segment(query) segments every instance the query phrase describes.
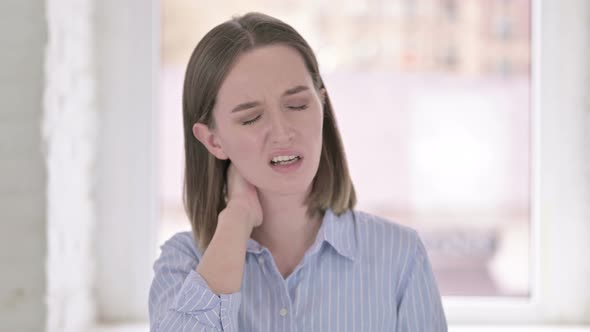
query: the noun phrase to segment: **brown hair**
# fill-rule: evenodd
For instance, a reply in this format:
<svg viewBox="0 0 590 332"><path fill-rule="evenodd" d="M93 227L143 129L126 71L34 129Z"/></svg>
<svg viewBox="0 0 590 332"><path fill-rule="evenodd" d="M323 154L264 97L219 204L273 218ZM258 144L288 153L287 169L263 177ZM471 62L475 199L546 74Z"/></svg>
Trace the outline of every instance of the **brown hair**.
<svg viewBox="0 0 590 332"><path fill-rule="evenodd" d="M206 34L193 51L186 70L183 95L183 112L185 151L184 206L191 223L195 241L203 252L209 244L216 229L218 214L226 207L225 194L226 171L229 165L229 160L220 160L213 155L194 137L192 128L195 123L200 122L211 128L215 128L213 113L216 97L221 85L231 66L241 54L256 47L279 43L294 48L303 57L305 64L317 90L325 87L319 72L318 63L312 50L305 40L289 25L275 18L259 13L249 13L243 16L234 18L217 26ZM312 188L305 202L308 207L307 213L310 217L319 210L324 211L329 207L337 215L355 207L356 195L349 173L343 146L327 91L324 103L323 138L319 168L313 180Z"/></svg>

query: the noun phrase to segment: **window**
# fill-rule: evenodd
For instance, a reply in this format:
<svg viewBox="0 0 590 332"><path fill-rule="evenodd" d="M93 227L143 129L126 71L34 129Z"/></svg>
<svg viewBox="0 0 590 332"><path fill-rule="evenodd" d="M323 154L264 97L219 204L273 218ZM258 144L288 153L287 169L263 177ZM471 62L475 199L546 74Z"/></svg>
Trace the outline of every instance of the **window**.
<svg viewBox="0 0 590 332"><path fill-rule="evenodd" d="M529 93L528 159L530 164L527 239L530 244L527 293L510 292L494 297L468 297L446 296L443 300L449 323L493 324L552 323L581 323L587 320L588 300L587 281L590 277L590 265L584 254L590 251L590 227L587 222L590 185L587 181L587 147L584 142L584 124L588 122L587 101L590 83L585 75L590 69L586 58L589 52L588 1L576 0L567 3L541 0L531 0L532 31ZM171 89L177 96L168 95L160 89L172 83L176 74L168 74L158 63L159 16L187 21L186 15L202 9L198 7L174 15L164 2L161 9L128 2L105 1L100 3L97 22L101 55L102 75L110 77L105 82L120 82L98 98L103 105L104 135L121 134L116 146L107 146L104 159L135 167L141 156L140 166L156 170L170 167L156 163L164 155L156 144L155 137L169 149L181 150L180 141L159 132L158 119L181 122L164 116L162 110L153 118L147 116L139 126L135 114L147 97L161 95L162 104L168 98L180 100L180 89ZM97 195L104 197L118 191L125 200L110 199L102 206L104 219L97 222L97 304L102 322L134 322L147 320L147 288L152 278L151 265L158 252L155 244L178 229L173 222L158 231L158 241L154 235L158 224L163 225L158 212L174 221L172 205L165 207L167 197L180 196L180 186L170 185L169 190L153 185L151 171L144 173L128 172L133 178L133 182L122 181L112 166L103 171ZM273 9L273 2L268 2L268 12L292 23L312 44L317 52L338 113L338 118L345 141L347 121L340 111L344 110L342 93L338 96L334 61L338 54L316 41L306 17L298 16L291 20L287 10ZM459 232L444 238L452 250L472 248L482 251L497 248L488 232ZM440 47L431 68L444 73L460 73L463 65L459 39ZM420 153L433 147L432 137L423 137L431 131L410 126L415 137L420 137L408 158L412 165L427 165L433 157L444 166L446 161L438 155ZM388 44L377 50L366 49L358 53L358 59L374 59L376 54L421 49L416 40ZM488 58L483 65L485 71L496 75L498 81L508 80L521 72L525 62L514 60L508 73L497 68L498 59ZM407 64L406 77L415 78L419 52L408 52L394 62L385 57L379 66ZM363 188L361 166L356 167L354 179L361 195L366 191L375 197L367 197L362 208L385 214L378 204L379 194ZM224 9L212 7L216 14L194 22L202 32L230 16ZM432 253L447 254L447 245L430 236L428 228L422 226L421 231ZM452 203L470 184L453 188L451 197L432 192L418 206L435 206L432 202L440 195ZM398 206L391 218L397 221L429 220L427 212L413 217ZM390 1L383 12L392 17L403 15L406 1ZM414 121L430 120L429 104L419 101L412 104L417 112ZM494 115L484 112L479 116L467 116L463 123L479 125ZM439 174L453 174L456 168L436 168L438 174L426 174L439 183L445 183ZM138 60L124 63L138 75L119 75L122 58ZM445 11L441 15L461 20L463 9L457 0L452 16ZM189 55L163 54L164 61L180 63ZM411 11L417 20L425 1L416 0ZM172 166L170 172L172 180L180 184L182 170ZM510 38L519 38L518 20L512 20ZM128 94L117 93L117 86L133 86L138 90ZM467 133L459 131L444 142L457 142ZM456 114L465 114L469 105L477 105L477 101L469 100ZM162 45L180 43L181 39L169 39L164 35ZM172 117L181 113L172 106L165 109ZM482 28L482 34L492 34L490 22ZM351 158L354 147L351 142L344 142ZM376 69L362 79L368 80L379 75ZM502 132L502 127L495 123L491 133ZM188 44L193 46L201 36L193 36ZM439 102L452 97L438 93ZM243 13L251 7L236 8L235 12ZM188 228L187 221L180 220L180 228ZM418 189L426 191L428 183L418 185ZM148 42L129 44L128 40L142 40ZM500 155L491 155L491 160L503 160ZM363 11L371 12L372 1ZM519 1L497 1L510 5ZM525 228L510 234L517 237ZM480 181L476 175L465 175ZM197 7L198 2L186 2ZM133 132L123 128L137 128ZM477 142L486 145L486 139Z"/></svg>
<svg viewBox="0 0 590 332"><path fill-rule="evenodd" d="M268 8L267 12L289 22L308 39L317 54L324 79L334 106L359 200L358 208L419 229L429 251L442 294L456 296L529 296L531 284L530 151L530 85L530 1L494 2L391 1L387 2L355 1L338 9L326 3L259 0L247 3L254 8ZM163 108L160 117L162 174L161 178L163 217L160 243L179 230L191 230L182 206L183 144L181 98L184 70L196 42L213 26L245 10L238 4L219 6L175 0L164 0L162 83ZM518 22L510 38L498 37L498 31L490 29L489 14L500 22ZM499 62L513 65L496 66Z"/></svg>

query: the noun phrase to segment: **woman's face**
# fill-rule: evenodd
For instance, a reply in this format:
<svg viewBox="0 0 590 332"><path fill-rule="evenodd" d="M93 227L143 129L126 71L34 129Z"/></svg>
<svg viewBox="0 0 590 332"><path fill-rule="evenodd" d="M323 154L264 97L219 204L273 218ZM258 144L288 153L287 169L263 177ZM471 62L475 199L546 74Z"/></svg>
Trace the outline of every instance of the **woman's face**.
<svg viewBox="0 0 590 332"><path fill-rule="evenodd" d="M322 104L324 90L318 93L299 53L293 48L282 45L272 45L254 49L241 55L231 69L219 90L213 112L216 128L211 130L201 124L196 124L192 131L219 160L229 158L243 177L264 192L287 194L303 193L308 190L318 169L322 145L323 103ZM290 156L296 155L302 158L289 171L271 164L271 159L275 156Z"/></svg>

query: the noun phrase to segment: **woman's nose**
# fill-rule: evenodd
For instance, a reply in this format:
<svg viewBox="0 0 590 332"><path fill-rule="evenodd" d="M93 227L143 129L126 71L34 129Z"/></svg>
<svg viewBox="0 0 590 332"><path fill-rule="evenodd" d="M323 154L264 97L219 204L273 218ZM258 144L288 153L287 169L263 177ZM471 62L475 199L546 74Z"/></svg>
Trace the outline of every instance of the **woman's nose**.
<svg viewBox="0 0 590 332"><path fill-rule="evenodd" d="M274 143L280 143L292 140L293 136L293 132L288 120L284 114L280 114L280 111L279 114L273 115L271 123L271 136Z"/></svg>

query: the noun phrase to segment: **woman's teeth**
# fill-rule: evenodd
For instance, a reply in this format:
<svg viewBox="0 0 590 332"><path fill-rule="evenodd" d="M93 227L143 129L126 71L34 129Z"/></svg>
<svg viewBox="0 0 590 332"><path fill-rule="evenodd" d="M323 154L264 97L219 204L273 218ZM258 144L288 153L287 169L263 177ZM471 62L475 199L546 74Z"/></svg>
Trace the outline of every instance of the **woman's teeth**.
<svg viewBox="0 0 590 332"><path fill-rule="evenodd" d="M276 165L284 165L293 163L300 159L300 157L298 156L279 156L281 157L276 157L271 160L271 164Z"/></svg>

